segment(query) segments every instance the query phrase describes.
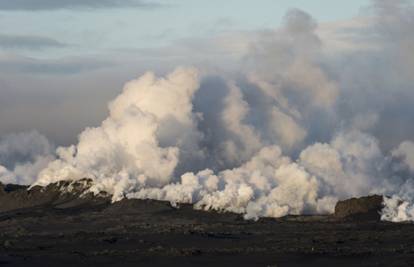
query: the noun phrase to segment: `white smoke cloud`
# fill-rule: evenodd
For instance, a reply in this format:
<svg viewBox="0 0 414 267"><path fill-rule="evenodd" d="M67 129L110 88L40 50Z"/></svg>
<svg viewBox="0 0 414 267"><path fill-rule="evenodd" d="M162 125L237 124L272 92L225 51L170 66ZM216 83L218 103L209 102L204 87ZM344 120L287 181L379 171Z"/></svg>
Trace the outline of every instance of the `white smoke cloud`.
<svg viewBox="0 0 414 267"><path fill-rule="evenodd" d="M224 140L223 145L226 160L227 159L233 164L237 164L239 165L249 159L257 151L263 146L261 143L260 137L252 126L248 125L243 122L249 112L249 105L243 98L241 90L234 84L229 84L229 93L224 99L224 108L222 112L222 117L223 123L230 136L229 140Z"/></svg>
<svg viewBox="0 0 414 267"><path fill-rule="evenodd" d="M164 79L156 79L153 73L148 73L138 79L126 84L123 93L110 104L110 116L104 121L100 127L86 129L79 137L79 143L75 146L57 149L59 158L39 174L39 179L36 183L42 185L62 179L79 179L85 177L90 177L107 182L102 184L104 190L110 193L114 193L113 184L106 180L111 179L121 180L130 179L132 184L160 186L169 182L173 177L174 171L180 160L185 162L190 156L194 158L202 157L204 153L198 152L197 141L200 135L195 127L197 115L192 113L192 99L194 92L199 88L196 69L178 69Z"/></svg>
<svg viewBox="0 0 414 267"><path fill-rule="evenodd" d="M280 148L276 146L270 146L264 147L247 162L237 168L224 170L216 174L212 171L207 169L196 174L192 173L187 173L181 176L181 181L159 188L143 188L138 191L127 196L133 198L148 198L169 201L174 204L179 203L194 203L196 208L217 210L243 213L247 219L255 219L262 216L271 217L278 217L290 214L328 214L333 212L336 202L341 199L370 194L386 194L390 192L398 192L398 184L388 188L387 179L382 169L387 163L379 148L375 138L357 131L338 134L329 144L316 143L303 150L297 162L292 161L289 157L283 156Z"/></svg>
<svg viewBox="0 0 414 267"><path fill-rule="evenodd" d="M7 184L7 183L22 184L30 184L36 181L38 173L43 169L48 166L48 163L54 159L53 152L54 149L52 144L50 144L47 138L35 131L32 131L15 134L10 134L0 139L0 182Z"/></svg>
<svg viewBox="0 0 414 267"><path fill-rule="evenodd" d="M414 143L411 141L403 141L397 148L392 151L392 155L395 157L400 158L405 165L407 167L408 167L411 172L414 173Z"/></svg>
<svg viewBox="0 0 414 267"><path fill-rule="evenodd" d="M389 197L388 195L385 199L385 207L382 214L382 219L395 222L410 221L414 221L414 164L414 143L411 141L404 141L395 149L391 151L392 156L395 160L393 168L396 171L402 172L402 177L409 177L405 179L400 179L394 182L398 189Z"/></svg>
<svg viewBox="0 0 414 267"><path fill-rule="evenodd" d="M400 197L395 196L390 198L385 198L384 205L385 203L385 207L382 213L381 219L383 220L395 222L413 221L414 219L414 205L407 201L403 201Z"/></svg>

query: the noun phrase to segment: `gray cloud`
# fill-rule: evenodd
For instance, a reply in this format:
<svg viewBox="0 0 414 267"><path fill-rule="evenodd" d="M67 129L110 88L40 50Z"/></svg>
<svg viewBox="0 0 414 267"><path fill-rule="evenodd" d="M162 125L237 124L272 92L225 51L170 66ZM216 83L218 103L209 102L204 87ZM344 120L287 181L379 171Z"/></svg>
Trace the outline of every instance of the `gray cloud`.
<svg viewBox="0 0 414 267"><path fill-rule="evenodd" d="M0 10L20 10L33 11L46 10L69 9L74 8L78 9L91 8L105 8L128 7L151 8L162 6L157 2L152 1L132 0L57 0L11 0L0 0Z"/></svg>
<svg viewBox="0 0 414 267"><path fill-rule="evenodd" d="M46 37L41 36L27 35L16 35L0 34L0 48L7 49L20 49L39 50L47 48L59 48L67 46L67 45L54 39Z"/></svg>
<svg viewBox="0 0 414 267"><path fill-rule="evenodd" d="M37 74L55 74L64 75L81 73L112 66L114 64L106 61L87 58L66 58L50 60L43 60L39 59L20 56L13 55L11 56L0 57L0 71L8 73Z"/></svg>

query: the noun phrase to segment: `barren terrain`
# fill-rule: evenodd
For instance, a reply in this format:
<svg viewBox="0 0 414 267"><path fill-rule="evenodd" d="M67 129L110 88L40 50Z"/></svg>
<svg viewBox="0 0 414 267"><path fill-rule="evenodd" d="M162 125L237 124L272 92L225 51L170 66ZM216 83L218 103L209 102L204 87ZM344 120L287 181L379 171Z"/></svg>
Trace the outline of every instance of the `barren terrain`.
<svg viewBox="0 0 414 267"><path fill-rule="evenodd" d="M414 266L414 224L397 224L382 222L369 218L339 218L332 216L291 216L279 219L261 219L257 221L245 221L241 215L194 210L190 205L182 205L178 208L173 208L169 203L149 200L124 200L113 204L105 197L90 197L79 198L75 193L59 195L53 187L29 191L25 188L15 187L8 187L0 189L0 266L183 266L228 266L232 263L236 266ZM10 199L16 199L14 207ZM26 203L37 203L33 207Z"/></svg>

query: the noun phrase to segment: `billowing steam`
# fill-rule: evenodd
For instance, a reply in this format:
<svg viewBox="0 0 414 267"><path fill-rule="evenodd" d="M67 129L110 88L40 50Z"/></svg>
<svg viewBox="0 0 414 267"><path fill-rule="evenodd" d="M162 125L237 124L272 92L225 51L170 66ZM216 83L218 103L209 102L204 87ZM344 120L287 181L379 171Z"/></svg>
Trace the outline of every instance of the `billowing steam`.
<svg viewBox="0 0 414 267"><path fill-rule="evenodd" d="M332 214L335 203L340 199L377 193L387 196L382 219L394 221L414 220L414 163L414 126L413 122L414 84L414 14L412 6L402 1L381 1L377 0L361 27L347 29L354 45L341 49L331 49L320 35L318 26L311 16L299 10L292 10L286 16L283 26L274 32L263 32L257 40L253 40L243 68L235 75L219 75L200 71L195 68L178 68L164 78L148 73L126 84L123 91L109 106L109 115L99 127L86 129L80 134L78 145L57 148L56 159L49 155L50 145L36 134L31 132L24 147L33 146L35 151L21 151L18 144L13 143L13 136L4 138L0 143L0 158L6 165L0 168L1 181L44 185L60 180L73 180L89 177L94 179L93 192L105 191L112 194L114 202L123 198L147 198L170 201L174 205L180 203L193 203L195 208L237 212L249 219L265 216L278 217L290 214ZM4 160L5 152L17 156L17 161ZM20 165L24 157L29 158L28 165ZM41 171L45 161L51 161Z"/></svg>
<svg viewBox="0 0 414 267"><path fill-rule="evenodd" d="M33 183L37 178L38 173L43 169L47 167L49 162L55 158L52 156L54 148L45 137L41 135L36 131L32 131L23 133L7 135L0 139L0 182L6 183L29 184Z"/></svg>

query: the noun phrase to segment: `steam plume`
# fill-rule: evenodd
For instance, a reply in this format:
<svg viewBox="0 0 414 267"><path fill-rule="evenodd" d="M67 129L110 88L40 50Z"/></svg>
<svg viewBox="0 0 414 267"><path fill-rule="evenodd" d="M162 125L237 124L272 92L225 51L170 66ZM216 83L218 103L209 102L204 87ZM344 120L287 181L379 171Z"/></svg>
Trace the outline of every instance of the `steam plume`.
<svg viewBox="0 0 414 267"><path fill-rule="evenodd" d="M53 152L54 148L52 144L50 144L47 138L35 131L30 131L17 134L11 134L0 138L0 182L6 183L25 184L30 184L36 181L38 173L48 165L48 163L54 159Z"/></svg>
<svg viewBox="0 0 414 267"><path fill-rule="evenodd" d="M195 68L178 68L163 78L150 72L126 84L122 92L109 106L109 115L99 127L86 129L80 134L78 145L57 148L57 159L50 162L39 174L34 184L44 185L60 180L74 180L90 176L94 181L92 192L105 191L113 195L113 202L125 198L148 198L169 201L173 204L192 203L198 209L211 209L241 213L249 220L264 216L278 217L290 214L332 214L335 203L340 199L371 194L382 194L386 196L382 219L391 221L414 220L414 179L414 157L412 104L414 100L413 81L414 14L412 6L402 1L374 1L366 23L353 31L353 43L364 38L365 44L347 49L328 49L326 42L318 33L319 26L311 16L300 10L290 10L282 27L274 31L261 33L252 43L243 68L237 75L219 75L200 71ZM17 172L7 166L0 171L6 181Z"/></svg>

